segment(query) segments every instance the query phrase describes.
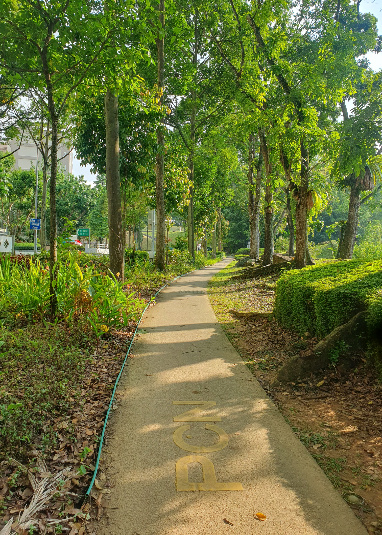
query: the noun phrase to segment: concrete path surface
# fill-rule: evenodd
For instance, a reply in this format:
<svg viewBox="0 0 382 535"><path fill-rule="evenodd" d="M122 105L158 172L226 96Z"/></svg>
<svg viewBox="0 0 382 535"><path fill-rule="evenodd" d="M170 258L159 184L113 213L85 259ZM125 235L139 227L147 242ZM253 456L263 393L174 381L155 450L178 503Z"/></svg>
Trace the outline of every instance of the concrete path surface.
<svg viewBox="0 0 382 535"><path fill-rule="evenodd" d="M229 342L216 320L206 293L207 280L227 264L227 260L205 269L194 272L175 281L158 296L156 306L148 310L141 326L143 330L134 348L134 356L129 362L119 388L119 403L112 420L111 435L104 456L115 483L111 491L108 509L109 518L105 518L96 532L101 535L250 535L254 534L285 535L365 535L366 531L291 430ZM265 514L266 520L257 520L256 513Z"/></svg>

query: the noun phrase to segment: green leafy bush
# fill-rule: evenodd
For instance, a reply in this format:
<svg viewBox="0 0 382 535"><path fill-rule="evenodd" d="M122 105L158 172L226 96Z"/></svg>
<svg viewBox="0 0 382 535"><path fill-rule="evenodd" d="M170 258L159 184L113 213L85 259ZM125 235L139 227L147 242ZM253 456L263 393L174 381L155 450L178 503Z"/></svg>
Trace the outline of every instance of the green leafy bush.
<svg viewBox="0 0 382 535"><path fill-rule="evenodd" d="M175 241L175 246L174 244L175 249L182 251L187 251L188 249L188 241L187 237L183 236L176 236Z"/></svg>
<svg viewBox="0 0 382 535"><path fill-rule="evenodd" d="M16 243L15 246L15 250L23 251L28 250L34 250L34 243ZM37 249L40 250L40 246L38 243Z"/></svg>
<svg viewBox="0 0 382 535"><path fill-rule="evenodd" d="M318 244L310 243L309 248L312 258L317 259L335 259L338 247L338 243L334 241L329 242L323 242Z"/></svg>
<svg viewBox="0 0 382 535"><path fill-rule="evenodd" d="M28 259L24 260L21 258L15 261L15 257L6 256L0 258L0 318L11 317L16 319L20 317L30 320L43 317L48 306L49 302L49 276L46 266L38 261L33 262Z"/></svg>
<svg viewBox="0 0 382 535"><path fill-rule="evenodd" d="M249 255L250 253L250 249L248 248L240 248L236 251L235 255L235 259L237 255Z"/></svg>
<svg viewBox="0 0 382 535"><path fill-rule="evenodd" d="M149 261L149 253L146 251L140 250L136 250L132 248L128 248L126 249L125 250L125 262L126 266L132 266L135 264L144 264Z"/></svg>
<svg viewBox="0 0 382 535"><path fill-rule="evenodd" d="M313 266L299 270L293 270L286 273L279 279L276 288L275 316L285 327L290 328L300 333L308 332L323 337L336 327L348 321L357 312L368 308L371 296L382 287L382 261L366 262L358 260L334 262L319 266Z"/></svg>
<svg viewBox="0 0 382 535"><path fill-rule="evenodd" d="M369 299L368 302L369 306L366 320L367 322L369 334L369 341L368 354L369 359L378 373L381 381L382 379L382 289L378 289Z"/></svg>
<svg viewBox="0 0 382 535"><path fill-rule="evenodd" d="M354 258L361 259L373 260L382 259L382 225L380 221L371 221L367 226L364 237L359 244L355 245L353 254Z"/></svg>

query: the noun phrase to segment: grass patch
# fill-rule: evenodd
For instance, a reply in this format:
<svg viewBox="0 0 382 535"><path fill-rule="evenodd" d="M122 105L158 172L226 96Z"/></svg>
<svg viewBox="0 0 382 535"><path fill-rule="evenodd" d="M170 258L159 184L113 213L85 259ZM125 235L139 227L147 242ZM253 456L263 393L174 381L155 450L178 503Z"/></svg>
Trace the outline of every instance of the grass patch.
<svg viewBox="0 0 382 535"><path fill-rule="evenodd" d="M322 469L335 488L340 489L344 491L351 491L353 488L353 486L343 481L340 476L341 472L345 469L347 461L345 458L334 458L326 456L319 454L313 454L313 456L316 461Z"/></svg>

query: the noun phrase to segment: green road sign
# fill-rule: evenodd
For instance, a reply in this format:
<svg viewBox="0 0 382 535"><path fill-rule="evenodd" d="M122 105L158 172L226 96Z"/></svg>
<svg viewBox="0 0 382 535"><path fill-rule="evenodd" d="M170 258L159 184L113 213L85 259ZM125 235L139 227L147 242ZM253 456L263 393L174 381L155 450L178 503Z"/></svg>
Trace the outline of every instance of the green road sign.
<svg viewBox="0 0 382 535"><path fill-rule="evenodd" d="M77 231L77 236L80 237L90 237L90 229L88 228L79 228Z"/></svg>

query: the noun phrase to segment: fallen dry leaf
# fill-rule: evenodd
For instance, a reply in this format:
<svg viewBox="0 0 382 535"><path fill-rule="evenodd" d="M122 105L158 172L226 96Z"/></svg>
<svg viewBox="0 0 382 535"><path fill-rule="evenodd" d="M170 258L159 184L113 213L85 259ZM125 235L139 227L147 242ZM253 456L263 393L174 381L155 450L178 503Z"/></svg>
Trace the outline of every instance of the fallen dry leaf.
<svg viewBox="0 0 382 535"><path fill-rule="evenodd" d="M263 521L267 520L266 519L266 515L262 514L264 513L259 512L255 514L255 516L258 520Z"/></svg>

